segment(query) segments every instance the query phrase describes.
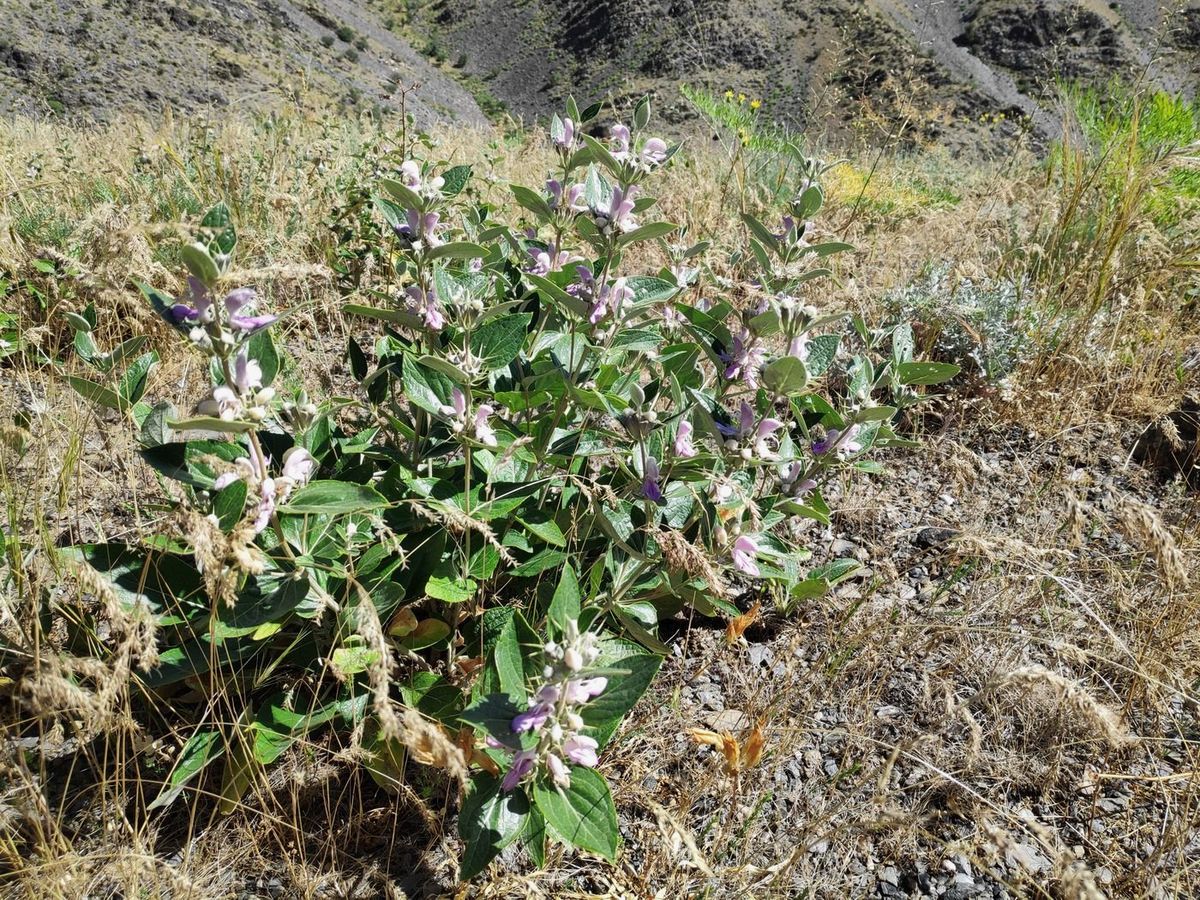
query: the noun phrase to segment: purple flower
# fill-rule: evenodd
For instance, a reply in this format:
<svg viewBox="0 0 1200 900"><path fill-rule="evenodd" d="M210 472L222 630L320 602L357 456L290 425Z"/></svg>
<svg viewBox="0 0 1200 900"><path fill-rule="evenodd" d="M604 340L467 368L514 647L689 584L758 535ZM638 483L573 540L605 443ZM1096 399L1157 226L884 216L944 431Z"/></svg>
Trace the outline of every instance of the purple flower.
<svg viewBox="0 0 1200 900"><path fill-rule="evenodd" d="M722 358L727 364L724 374L725 378L730 380L743 379L749 387L756 388L758 384L758 375L765 362L765 350L751 334L748 329L743 327L739 333L733 337L733 347L728 353L722 354Z"/></svg>
<svg viewBox="0 0 1200 900"><path fill-rule="evenodd" d="M510 767L503 780L501 787L504 792L508 792L514 789L533 769L537 753L533 750L522 750L514 754Z"/></svg>
<svg viewBox="0 0 1200 900"><path fill-rule="evenodd" d="M598 744L596 740L584 735L576 734L567 739L563 745L563 752L569 760L577 765L593 768L598 764Z"/></svg>
<svg viewBox="0 0 1200 900"><path fill-rule="evenodd" d="M434 289L424 290L417 284L407 286L406 290L410 307L424 318L426 326L433 331L439 331L446 325L446 320L436 299Z"/></svg>
<svg viewBox="0 0 1200 900"><path fill-rule="evenodd" d="M548 704L538 703L513 718L511 724L511 730L515 733L523 733L529 731L537 731L548 719L552 711L552 706Z"/></svg>
<svg viewBox="0 0 1200 900"><path fill-rule="evenodd" d="M420 165L414 159L403 162L400 168L401 181L407 186L414 189L419 188L421 183Z"/></svg>
<svg viewBox="0 0 1200 900"><path fill-rule="evenodd" d="M615 225L621 232L627 232L636 228L637 224L632 214L634 209L634 196L637 191L636 186L631 185L624 189L620 186L614 186L608 210L598 211L596 217L596 226L603 232L608 228Z"/></svg>
<svg viewBox="0 0 1200 900"><path fill-rule="evenodd" d="M685 419L679 422L676 433L674 444L674 452L676 456L683 458L689 458L697 455L697 451L691 441L691 436L693 432L693 427L689 421Z"/></svg>
<svg viewBox="0 0 1200 900"><path fill-rule="evenodd" d="M845 458L862 450L863 446L856 438L861 426L854 424L844 431L835 428L831 428L824 439L813 443L812 448L813 455L823 455L835 449L839 458Z"/></svg>
<svg viewBox="0 0 1200 900"><path fill-rule="evenodd" d="M406 222L395 227L395 231L398 236L415 246L421 244L430 248L435 248L443 243L437 233L440 226L440 213L433 211L423 213L415 209L407 209L406 214Z"/></svg>
<svg viewBox="0 0 1200 900"><path fill-rule="evenodd" d="M249 313L257 298L256 292L251 288L239 288L229 293L224 299L224 304L229 316L229 321L232 328L240 332L251 333L259 331L277 321L278 317L273 315L261 315L255 316L242 313Z"/></svg>
<svg viewBox="0 0 1200 900"><path fill-rule="evenodd" d="M650 138L644 143L641 153L642 162L648 167L660 165L665 161L668 148L666 142L659 138Z"/></svg>
<svg viewBox="0 0 1200 900"><path fill-rule="evenodd" d="M751 576L756 577L760 575L760 570L755 560L755 555L759 549L757 544L750 536L741 535L735 541L731 553L734 566L740 571Z"/></svg>
<svg viewBox="0 0 1200 900"><path fill-rule="evenodd" d="M643 496L655 503L662 502L664 498L661 488L658 482L661 475L657 459L651 455L645 458L644 475L642 486L642 492Z"/></svg>
<svg viewBox="0 0 1200 900"><path fill-rule="evenodd" d="M193 276L189 276L187 280L189 297L179 299L170 309L171 318L177 324L194 324L211 319L211 298L205 285Z"/></svg>

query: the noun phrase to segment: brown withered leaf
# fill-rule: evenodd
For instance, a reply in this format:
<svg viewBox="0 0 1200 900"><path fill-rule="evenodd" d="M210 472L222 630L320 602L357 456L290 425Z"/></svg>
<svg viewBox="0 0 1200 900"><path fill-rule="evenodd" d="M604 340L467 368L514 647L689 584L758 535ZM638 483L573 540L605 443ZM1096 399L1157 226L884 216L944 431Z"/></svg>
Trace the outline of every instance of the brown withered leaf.
<svg viewBox="0 0 1200 900"><path fill-rule="evenodd" d="M730 645L734 644L756 620L761 608L761 601L756 601L747 612L730 620L726 629L726 642Z"/></svg>

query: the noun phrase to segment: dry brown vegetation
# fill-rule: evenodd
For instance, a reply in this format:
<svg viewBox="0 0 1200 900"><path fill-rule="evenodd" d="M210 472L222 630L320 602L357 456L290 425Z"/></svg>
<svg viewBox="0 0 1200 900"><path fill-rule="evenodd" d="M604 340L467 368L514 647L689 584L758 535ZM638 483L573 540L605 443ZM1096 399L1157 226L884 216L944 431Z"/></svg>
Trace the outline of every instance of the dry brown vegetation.
<svg viewBox="0 0 1200 900"><path fill-rule="evenodd" d="M99 586L56 563L56 546L157 531L165 514L153 474L137 459L125 425L96 414L37 355L72 361L62 312L97 304L100 343L144 332L164 356L153 390L181 402L199 372L142 304L134 279L173 288L172 239L210 200L227 199L240 223L245 273L278 306L296 310L285 326L289 382L321 397L340 388L346 334L327 218L390 138L355 123L323 124L284 118L265 123L146 125L132 120L89 132L18 122L0 126L0 271L4 309L23 317L28 352L0 361L0 474L6 546L0 584L4 709L0 751L0 880L18 897L403 896L946 896L1183 897L1200 895L1200 578L1195 472L1169 470L1198 438L1174 412L1199 385L1195 211L1162 224L1143 203L1173 160L1131 160L1114 186L1083 151L1054 167L1020 151L984 167L939 155L862 157L833 170L823 227L858 246L810 303L881 317L889 291L915 279L929 262L947 262L951 281L1008 278L1021 285L1021 308L1038 312L1026 358L1002 384L971 380L909 424L924 448L888 459L888 475L843 486L832 527L807 526L815 560L855 555L866 567L829 597L791 610L765 609L740 639L727 643L722 623L680 623L662 676L602 762L615 787L625 842L619 867L558 853L541 873L502 859L479 884L455 888L455 789L417 766L398 794L383 793L355 766L356 746L327 740L293 749L236 811L220 817L202 796L182 814L148 816L143 808L185 737L135 714L127 691L131 662L154 652L144 624L116 614ZM722 236L708 260L720 276L740 231L722 188L730 163L714 150L690 147L662 180L663 214L697 237ZM434 156L475 162L485 195L501 201L506 178L537 183L546 159L541 139L517 133L440 133ZM726 732L744 744L757 726L766 740L761 761L733 772L690 729ZM109 661L99 666L63 642L62 616L88 614ZM938 324L922 332L935 353Z"/></svg>

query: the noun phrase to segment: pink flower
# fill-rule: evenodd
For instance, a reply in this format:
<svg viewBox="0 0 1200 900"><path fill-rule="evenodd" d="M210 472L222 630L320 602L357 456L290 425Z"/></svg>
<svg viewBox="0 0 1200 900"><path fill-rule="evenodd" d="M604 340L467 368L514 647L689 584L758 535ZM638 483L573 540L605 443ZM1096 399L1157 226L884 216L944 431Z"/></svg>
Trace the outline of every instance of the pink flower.
<svg viewBox="0 0 1200 900"><path fill-rule="evenodd" d="M598 764L598 744L595 739L584 735L576 734L567 739L563 745L563 752L569 760L577 765L593 768Z"/></svg>
<svg viewBox="0 0 1200 900"><path fill-rule="evenodd" d="M788 347L788 355L802 360L806 360L809 337L802 333L791 340Z"/></svg>
<svg viewBox="0 0 1200 900"><path fill-rule="evenodd" d="M262 387L262 371L258 362L249 358L244 348L239 352L234 361L233 378L234 385L240 394L244 396Z"/></svg>
<svg viewBox="0 0 1200 900"><path fill-rule="evenodd" d="M261 490L260 501L257 508L257 513L254 523L254 530L255 534L261 533L266 527L275 511L277 486L272 478L263 478L260 486Z"/></svg>
<svg viewBox="0 0 1200 900"><path fill-rule="evenodd" d="M560 757L550 752L546 757L546 765L555 784L563 788L569 787L570 783L570 774L567 767Z"/></svg>
<svg viewBox="0 0 1200 900"><path fill-rule="evenodd" d="M748 536L742 535L735 540L732 550L732 557L735 568L742 572L751 576L756 577L760 575L760 570L755 560L755 555L759 549L757 543Z"/></svg>
<svg viewBox="0 0 1200 900"><path fill-rule="evenodd" d="M624 160L627 156L629 152L631 135L629 128L620 122L612 126L610 130L610 137L615 146L613 151L613 156L619 160Z"/></svg>
<svg viewBox="0 0 1200 900"><path fill-rule="evenodd" d="M765 350L746 328L742 328L740 332L733 337L733 346L729 352L721 354L722 358L727 364L724 374L725 378L730 380L743 379L750 388L756 388L758 384L758 375L765 362Z"/></svg>
<svg viewBox="0 0 1200 900"><path fill-rule="evenodd" d="M693 432L693 427L689 421L685 419L679 422L676 433L674 444L674 452L676 456L683 458L690 458L698 454L691 441L691 436Z"/></svg>
<svg viewBox="0 0 1200 900"><path fill-rule="evenodd" d="M522 750L514 754L510 767L503 780L501 787L504 792L508 792L514 789L530 772L534 767L536 752L532 750Z"/></svg>
<svg viewBox="0 0 1200 900"><path fill-rule="evenodd" d="M289 479L296 485L304 485L310 480L316 469L316 461L306 449L301 447L293 447L284 453L282 460L282 476Z"/></svg>
<svg viewBox="0 0 1200 900"><path fill-rule="evenodd" d="M474 424L475 437L481 443L489 447L497 447L497 438L488 421L494 411L493 407L487 404L483 404L478 407L475 415Z"/></svg>
<svg viewBox="0 0 1200 900"><path fill-rule="evenodd" d="M660 165L665 161L668 148L666 142L659 138L649 138L644 144L641 153L641 157L642 161L647 167Z"/></svg>
<svg viewBox="0 0 1200 900"><path fill-rule="evenodd" d="M598 676L588 679L579 679L568 681L565 689L567 703L574 705L581 705L602 693L607 687L607 677Z"/></svg>

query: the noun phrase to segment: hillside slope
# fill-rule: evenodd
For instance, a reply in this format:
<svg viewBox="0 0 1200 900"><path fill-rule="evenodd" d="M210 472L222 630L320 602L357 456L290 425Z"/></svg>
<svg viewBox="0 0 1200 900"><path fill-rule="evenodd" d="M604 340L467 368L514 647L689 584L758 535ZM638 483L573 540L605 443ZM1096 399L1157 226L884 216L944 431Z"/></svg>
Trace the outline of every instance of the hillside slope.
<svg viewBox="0 0 1200 900"><path fill-rule="evenodd" d="M1061 114L1052 105L1056 79L1103 84L1114 76L1192 95L1200 81L1200 0L1185 0L1169 9L1151 0L852 0L502 0L163 0L3 0L7 26L0 40L0 112L105 119L119 110L271 108L288 101L313 110L399 109L403 88L420 84L404 101L423 126L437 119L477 124L485 120L475 96L497 101L519 118L536 118L560 106L568 93L624 100L648 90L657 93L659 110L679 126L693 115L677 89L681 81L738 90L763 100L768 113L829 137L896 138L979 147L1027 127L1042 138L1055 134Z"/></svg>
<svg viewBox="0 0 1200 900"><path fill-rule="evenodd" d="M61 116L105 119L121 110L272 108L288 101L318 109L399 107L402 89L419 82L420 90L408 98L408 108L423 125L441 119L481 125L486 119L469 93L388 29L380 17L351 0L235 0L4 0L5 26L0 37L0 113L57 114Z"/></svg>
<svg viewBox="0 0 1200 900"><path fill-rule="evenodd" d="M1096 0L832 0L818 4L786 0L433 0L422 22L432 38L466 60L466 67L521 114L540 115L557 105L572 84L580 95L611 92L619 97L649 88L675 99L674 85L682 80L738 89L764 99L771 112L822 130L842 131L846 123L876 120L890 128L902 120L913 135L933 139L980 132L978 117L1004 113L1009 123L1028 116L1041 134L1053 133L1058 117L1047 104L1056 78L1100 84L1117 75L1130 81L1144 76L1168 90L1193 93L1200 75L1200 3L1190 0L1169 13L1152 0L1124 0L1109 7Z"/></svg>

